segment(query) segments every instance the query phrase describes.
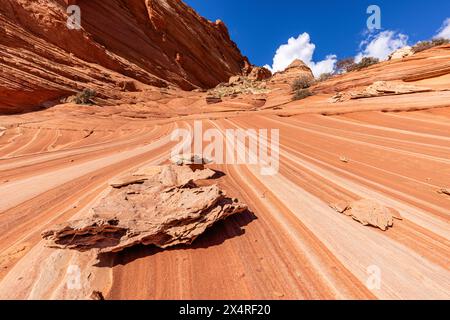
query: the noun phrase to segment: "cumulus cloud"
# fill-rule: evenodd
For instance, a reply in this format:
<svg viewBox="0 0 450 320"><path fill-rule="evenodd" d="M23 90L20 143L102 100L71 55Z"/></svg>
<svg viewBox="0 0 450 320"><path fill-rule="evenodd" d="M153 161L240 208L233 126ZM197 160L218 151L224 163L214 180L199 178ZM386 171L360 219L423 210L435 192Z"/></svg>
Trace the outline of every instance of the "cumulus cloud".
<svg viewBox="0 0 450 320"><path fill-rule="evenodd" d="M288 43L280 46L277 50L273 59L273 63L272 67L266 65L265 67L269 68L273 72L283 71L296 59L300 59L311 68L311 69L316 77L324 73L333 72L337 61L336 55L328 55L325 60L317 62L313 61L314 52L316 48L315 44L311 43L310 35L307 33L302 33L297 38L291 37L288 41Z"/></svg>
<svg viewBox="0 0 450 320"><path fill-rule="evenodd" d="M381 60L386 60L390 54L394 51L403 47L407 46L408 40L408 36L401 33L397 33L393 31L388 30L375 34L370 34L367 39L361 42L360 47L361 51L356 55L355 60L356 62L360 62L364 57L372 57L377 58Z"/></svg>
<svg viewBox="0 0 450 320"><path fill-rule="evenodd" d="M438 34L435 35L434 38L441 38L450 39L450 18L447 18L444 22L442 26L438 31Z"/></svg>

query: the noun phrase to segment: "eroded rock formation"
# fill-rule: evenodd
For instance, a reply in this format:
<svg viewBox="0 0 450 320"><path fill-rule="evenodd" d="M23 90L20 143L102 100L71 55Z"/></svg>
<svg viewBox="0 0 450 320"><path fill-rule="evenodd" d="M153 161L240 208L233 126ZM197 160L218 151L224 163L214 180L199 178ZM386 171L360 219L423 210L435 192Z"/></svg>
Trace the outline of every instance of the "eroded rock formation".
<svg viewBox="0 0 450 320"><path fill-rule="evenodd" d="M235 96L243 94L248 95L257 95L266 94L270 92L268 88L267 81L259 81L249 77L243 76L234 76L230 78L228 83L222 83L213 89L209 90L207 99L213 100L213 98L219 99L223 97Z"/></svg>
<svg viewBox="0 0 450 320"><path fill-rule="evenodd" d="M315 78L311 70L302 60L296 59L282 72L278 72L274 74L271 81L275 83L287 83L291 84L293 81L302 76L308 77L312 80Z"/></svg>
<svg viewBox="0 0 450 320"><path fill-rule="evenodd" d="M394 225L394 219L402 220L402 219L399 213L394 209L385 206L374 200L368 199L362 199L351 203L343 201L330 205L332 208L338 212L351 217L365 226L372 226L385 231Z"/></svg>
<svg viewBox="0 0 450 320"><path fill-rule="evenodd" d="M251 72L249 73L248 78L251 80L257 81L261 81L269 79L273 76L272 75L271 71L264 67L253 67Z"/></svg>
<svg viewBox="0 0 450 320"><path fill-rule="evenodd" d="M92 216L58 226L51 230L46 231L42 234L43 238L49 241L49 246L55 248L71 249L82 251L97 249L102 253L119 251L138 244L153 245L164 248L182 244L190 244L202 233L216 222L237 213L244 212L248 208L236 199L228 198L217 185L197 186L194 181L213 178L215 172L209 169L194 170L187 166L172 165L161 167L152 167L148 170L141 169L137 176L124 178L120 183L116 182L111 184L113 188L92 210ZM144 176L147 171L150 175Z"/></svg>
<svg viewBox="0 0 450 320"><path fill-rule="evenodd" d="M388 58L390 60L402 59L406 57L414 55L414 51L411 46L406 46L404 47L399 49L391 53Z"/></svg>
<svg viewBox="0 0 450 320"><path fill-rule="evenodd" d="M450 73L450 63L448 58L450 51L450 45L444 45L432 48L405 58L382 62L363 69L359 71L351 72L332 78L327 81L321 82L314 86L313 92L318 93L333 93L345 91L357 87L362 87L370 85L377 81L399 81L410 82L429 79L444 76Z"/></svg>
<svg viewBox="0 0 450 320"><path fill-rule="evenodd" d="M119 98L122 91L138 90L146 85L162 87L174 84L182 89L211 88L222 82L227 81L230 76L242 73L250 64L230 38L227 28L222 21L211 22L203 18L180 0L144 0L78 1L81 11L81 30L70 30L67 26L66 0L5 0L0 2L0 66L2 76L0 80L0 112L9 113L28 111L88 87L94 89L104 98Z"/></svg>

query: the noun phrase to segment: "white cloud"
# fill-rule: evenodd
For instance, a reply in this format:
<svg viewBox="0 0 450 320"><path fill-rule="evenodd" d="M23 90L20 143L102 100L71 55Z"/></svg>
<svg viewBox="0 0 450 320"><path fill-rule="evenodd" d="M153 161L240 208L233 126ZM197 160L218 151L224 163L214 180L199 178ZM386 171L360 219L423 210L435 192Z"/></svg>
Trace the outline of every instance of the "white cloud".
<svg viewBox="0 0 450 320"><path fill-rule="evenodd" d="M447 18L444 22L442 26L438 31L438 34L433 37L435 38L441 38L450 39L450 18Z"/></svg>
<svg viewBox="0 0 450 320"><path fill-rule="evenodd" d="M373 57L377 58L381 60L386 60L390 53L394 51L403 47L407 46L408 40L408 36L404 34L391 31L387 30L376 34L370 34L367 39L361 42L360 47L361 51L357 55L355 58L355 62L359 62L365 57Z"/></svg>
<svg viewBox="0 0 450 320"><path fill-rule="evenodd" d="M291 37L286 44L281 45L277 50L273 59L273 63L272 67L266 65L265 67L269 68L273 72L284 71L294 60L299 59L311 68L315 76L318 76L324 73L333 72L337 61L336 55L328 55L324 61L314 62L313 57L316 46L311 42L309 34L305 32L297 37Z"/></svg>

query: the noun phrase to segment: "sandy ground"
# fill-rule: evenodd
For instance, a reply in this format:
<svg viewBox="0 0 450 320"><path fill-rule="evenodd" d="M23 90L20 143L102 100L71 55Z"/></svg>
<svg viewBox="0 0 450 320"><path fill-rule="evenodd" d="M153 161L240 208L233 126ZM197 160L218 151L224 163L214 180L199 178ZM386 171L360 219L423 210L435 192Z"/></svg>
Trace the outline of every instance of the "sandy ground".
<svg viewBox="0 0 450 320"><path fill-rule="evenodd" d="M329 97L314 97L306 101L288 103L279 108L263 108L258 111L235 110L225 105L214 106L212 112L161 119L140 119L106 115L108 111L89 107L76 111L68 105L30 114L0 118L5 129L0 139L0 299L85 299L94 290L99 290L109 299L450 299L450 230L449 225L450 197L436 192L450 182L450 124L449 91L405 96L376 98L330 106L326 101ZM235 128L280 129L280 170L276 176L263 176L256 165L217 165L213 167L227 174L218 181L228 193L248 204L251 211L219 223L189 246L163 251L150 247L138 247L98 259L94 254L50 249L44 246L39 234L51 225L88 214L89 206L104 193L111 178L145 165L165 163L175 142L170 142L170 134L176 128L192 129L194 119L202 119L204 128L229 129ZM387 232L364 226L330 208L328 204L341 200L356 200L361 198L372 198L397 209L404 219ZM366 286L374 266L381 272L381 287L369 290ZM81 287L68 289L68 271L78 268Z"/></svg>

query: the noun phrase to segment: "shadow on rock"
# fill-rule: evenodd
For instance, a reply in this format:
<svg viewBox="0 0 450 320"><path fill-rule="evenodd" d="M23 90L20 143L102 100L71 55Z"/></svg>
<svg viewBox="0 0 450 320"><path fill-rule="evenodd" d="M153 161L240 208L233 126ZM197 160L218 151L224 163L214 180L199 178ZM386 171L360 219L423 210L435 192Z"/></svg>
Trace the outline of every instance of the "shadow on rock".
<svg viewBox="0 0 450 320"><path fill-rule="evenodd" d="M218 222L201 235L190 245L179 245L171 248L163 249L150 245L151 246L140 245L134 246L117 253L103 253L98 255L98 263L94 266L102 268L108 267L108 268L120 265L126 265L134 261L166 251L188 250L203 249L223 244L225 241L244 235L245 231L244 227L248 225L252 222L257 219L256 215L252 212L248 210L240 214L232 216L224 220Z"/></svg>

